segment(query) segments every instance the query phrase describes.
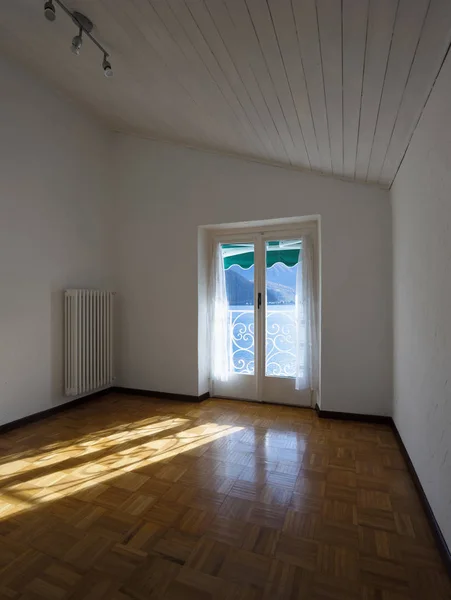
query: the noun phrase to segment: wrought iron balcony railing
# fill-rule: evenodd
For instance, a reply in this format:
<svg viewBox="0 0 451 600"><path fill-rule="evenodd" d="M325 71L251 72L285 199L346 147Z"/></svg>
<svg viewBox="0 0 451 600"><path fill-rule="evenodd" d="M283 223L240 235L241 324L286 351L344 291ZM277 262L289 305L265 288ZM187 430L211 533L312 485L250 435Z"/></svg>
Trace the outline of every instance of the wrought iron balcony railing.
<svg viewBox="0 0 451 600"><path fill-rule="evenodd" d="M268 306L266 313L266 366L265 370L266 376L281 377L294 377L296 361L296 337L295 314L293 305L284 306L279 305L274 307ZM232 351L232 368L234 373L249 374L254 374L255 362L255 353L254 308L235 307L229 309L229 331L231 335Z"/></svg>

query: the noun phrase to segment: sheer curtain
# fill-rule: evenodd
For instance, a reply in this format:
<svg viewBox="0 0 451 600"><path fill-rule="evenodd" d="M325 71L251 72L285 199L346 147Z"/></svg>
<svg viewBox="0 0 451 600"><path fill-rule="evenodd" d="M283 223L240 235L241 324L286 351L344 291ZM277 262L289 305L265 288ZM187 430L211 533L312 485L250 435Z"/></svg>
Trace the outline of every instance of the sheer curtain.
<svg viewBox="0 0 451 600"><path fill-rule="evenodd" d="M315 289L314 266L314 255L313 240L310 235L301 236L301 244L300 259L297 266L295 307L296 341L296 390L318 390L319 359L318 348L318 334L317 307Z"/></svg>
<svg viewBox="0 0 451 600"><path fill-rule="evenodd" d="M210 317L209 321L210 325L211 373L213 379L219 381L228 381L230 354L227 323L228 321L228 305L226 289L226 282L221 243L215 243L213 253L213 257L210 278L210 290L209 299Z"/></svg>

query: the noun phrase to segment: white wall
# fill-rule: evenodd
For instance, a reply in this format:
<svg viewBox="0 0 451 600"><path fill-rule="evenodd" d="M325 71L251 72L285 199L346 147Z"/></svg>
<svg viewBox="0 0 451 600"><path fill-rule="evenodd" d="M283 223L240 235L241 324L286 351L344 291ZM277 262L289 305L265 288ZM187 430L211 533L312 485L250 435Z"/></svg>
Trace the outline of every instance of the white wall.
<svg viewBox="0 0 451 600"><path fill-rule="evenodd" d="M438 79L392 188L394 267L394 419L449 547L451 547L451 130L449 126L451 119L451 60L448 58Z"/></svg>
<svg viewBox="0 0 451 600"><path fill-rule="evenodd" d="M205 391L199 388L198 357L198 226L202 225L320 214L322 219L322 272L323 276L322 353L322 409L390 415L392 395L391 250L391 217L388 193L375 188L210 154L116 134L116 168L118 176L118 236L119 290L121 298L120 384L130 387L196 395Z"/></svg>
<svg viewBox="0 0 451 600"><path fill-rule="evenodd" d="M0 56L0 365L0 423L8 422L52 407L64 401L62 370L62 289L72 286L109 286L112 280L110 204L111 199L108 190L109 156L108 142L110 136L91 120L84 116L18 65Z"/></svg>

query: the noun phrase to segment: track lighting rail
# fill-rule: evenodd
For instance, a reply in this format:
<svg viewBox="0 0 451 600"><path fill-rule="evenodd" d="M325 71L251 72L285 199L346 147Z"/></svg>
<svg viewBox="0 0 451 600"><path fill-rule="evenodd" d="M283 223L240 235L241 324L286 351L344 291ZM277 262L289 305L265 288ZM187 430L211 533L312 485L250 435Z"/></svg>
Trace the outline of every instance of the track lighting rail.
<svg viewBox="0 0 451 600"><path fill-rule="evenodd" d="M97 40L92 33L93 28L93 24L91 20L83 14L77 11L72 11L64 5L64 3L60 0L47 0L44 5L44 13L46 18L51 22L55 21L56 17L55 4L68 16L69 16L79 30L79 34L73 37L72 44L72 51L78 55L82 45L82 37L84 33L97 47L103 54L102 66L106 77L111 77L113 73L111 65L108 59L110 55L106 49Z"/></svg>

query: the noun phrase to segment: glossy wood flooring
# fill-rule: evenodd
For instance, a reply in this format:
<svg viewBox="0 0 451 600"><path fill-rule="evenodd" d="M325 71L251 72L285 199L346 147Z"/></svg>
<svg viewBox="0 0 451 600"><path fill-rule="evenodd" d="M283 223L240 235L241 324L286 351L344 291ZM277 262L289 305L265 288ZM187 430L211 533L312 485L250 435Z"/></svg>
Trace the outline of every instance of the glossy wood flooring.
<svg viewBox="0 0 451 600"><path fill-rule="evenodd" d="M418 498L391 431L388 427L320 420L312 410L217 400L196 404L112 395L0 436L1 461L0 466L0 599L62 600L68 598L96 600L205 599L370 600L449 599L450 587Z"/></svg>

